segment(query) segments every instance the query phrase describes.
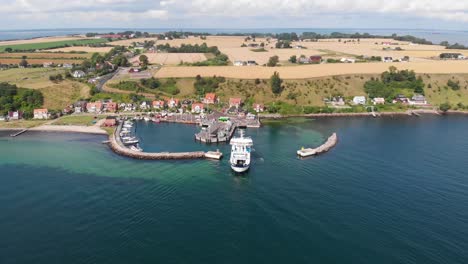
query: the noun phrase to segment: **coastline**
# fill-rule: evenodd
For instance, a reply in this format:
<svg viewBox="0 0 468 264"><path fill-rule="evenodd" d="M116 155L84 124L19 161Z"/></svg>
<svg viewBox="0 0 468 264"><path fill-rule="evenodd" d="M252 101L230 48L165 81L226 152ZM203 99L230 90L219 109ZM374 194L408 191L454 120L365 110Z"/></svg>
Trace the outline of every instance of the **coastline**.
<svg viewBox="0 0 468 264"><path fill-rule="evenodd" d="M258 118L265 119L282 119L300 117L371 117L376 118L381 117L404 116L409 116L422 114L441 115L453 114L468 115L468 111L462 111L450 110L446 112L431 110L412 110L414 111L396 112L376 112L374 116L371 112L355 113L326 113L304 114L293 114L289 115L273 114L260 114Z"/></svg>

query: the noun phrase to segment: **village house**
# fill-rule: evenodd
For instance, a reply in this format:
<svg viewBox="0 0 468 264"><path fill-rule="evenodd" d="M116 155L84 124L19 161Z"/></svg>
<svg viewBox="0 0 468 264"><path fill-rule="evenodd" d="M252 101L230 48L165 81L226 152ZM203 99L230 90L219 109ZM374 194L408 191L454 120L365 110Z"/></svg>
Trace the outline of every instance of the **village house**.
<svg viewBox="0 0 468 264"><path fill-rule="evenodd" d="M240 107L242 103L242 99L240 98L230 98L229 101L229 107L233 107L238 108Z"/></svg>
<svg viewBox="0 0 468 264"><path fill-rule="evenodd" d="M315 64L320 64L322 60L322 56L310 56L310 63Z"/></svg>
<svg viewBox="0 0 468 264"><path fill-rule="evenodd" d="M80 113L85 112L87 103L87 101L79 101L74 104L74 112L76 113Z"/></svg>
<svg viewBox="0 0 468 264"><path fill-rule="evenodd" d="M61 66L64 68L68 69L72 69L73 68L73 64L67 63L65 63Z"/></svg>
<svg viewBox="0 0 468 264"><path fill-rule="evenodd" d="M264 112L264 105L259 103L254 103L253 106L254 111L258 112L256 113Z"/></svg>
<svg viewBox="0 0 468 264"><path fill-rule="evenodd" d="M247 62L247 66L254 66L258 65L256 61L252 60L248 60Z"/></svg>
<svg viewBox="0 0 468 264"><path fill-rule="evenodd" d="M71 114L72 112L73 114L73 109L74 109L73 105L71 105L66 107L62 110L62 114L67 115Z"/></svg>
<svg viewBox="0 0 468 264"><path fill-rule="evenodd" d="M353 104L358 105L365 105L366 103L366 97L364 96L355 96L353 99Z"/></svg>
<svg viewBox="0 0 468 264"><path fill-rule="evenodd" d="M385 104L385 99L383 98L378 97L373 99L372 100L372 101L374 105Z"/></svg>
<svg viewBox="0 0 468 264"><path fill-rule="evenodd" d="M23 112L21 111L9 111L8 114L8 119L11 120L19 120L23 118Z"/></svg>
<svg viewBox="0 0 468 264"><path fill-rule="evenodd" d="M405 96L401 94L397 95L395 99L391 102L395 104L396 103L400 103L405 104L409 103L409 99Z"/></svg>
<svg viewBox="0 0 468 264"><path fill-rule="evenodd" d="M170 108L174 108L178 107L179 103L179 100L177 99L172 98L167 101L167 106Z"/></svg>
<svg viewBox="0 0 468 264"><path fill-rule="evenodd" d="M404 56L404 57L399 59L400 62L409 62L410 61L410 57L408 56Z"/></svg>
<svg viewBox="0 0 468 264"><path fill-rule="evenodd" d="M143 101L142 103L141 101L139 108L142 110L146 110L151 109L151 104L149 102Z"/></svg>
<svg viewBox="0 0 468 264"><path fill-rule="evenodd" d="M48 119L49 117L48 109L34 109L33 114L33 119Z"/></svg>
<svg viewBox="0 0 468 264"><path fill-rule="evenodd" d="M116 102L108 101L103 104L103 110L107 112L113 112L113 113L117 112L118 108L118 104Z"/></svg>
<svg viewBox="0 0 468 264"><path fill-rule="evenodd" d="M192 106L192 113L203 113L204 111L204 104L202 103L193 103Z"/></svg>
<svg viewBox="0 0 468 264"><path fill-rule="evenodd" d="M106 127L113 127L117 125L117 117L113 116L107 116L105 120L103 126Z"/></svg>
<svg viewBox="0 0 468 264"><path fill-rule="evenodd" d="M415 94L409 102L410 105L427 105L427 102L425 96L424 96L420 94Z"/></svg>
<svg viewBox="0 0 468 264"><path fill-rule="evenodd" d="M86 76L85 72L81 71L82 70L78 70L73 72L73 77L76 78L82 78Z"/></svg>
<svg viewBox="0 0 468 264"><path fill-rule="evenodd" d="M97 113L102 112L103 108L103 106L102 102L98 101L99 102L87 103L86 106L87 112L92 113Z"/></svg>
<svg viewBox="0 0 468 264"><path fill-rule="evenodd" d="M215 104L217 101L217 97L215 93L207 93L204 98L203 103L208 104Z"/></svg>
<svg viewBox="0 0 468 264"><path fill-rule="evenodd" d="M7 121L7 117L2 115L0 117L0 122Z"/></svg>
<svg viewBox="0 0 468 264"><path fill-rule="evenodd" d="M343 97L339 96L337 96L330 99L332 100L327 102L333 106L343 106L345 105L345 101Z"/></svg>
<svg viewBox="0 0 468 264"><path fill-rule="evenodd" d="M190 106L192 103L192 101L188 99L186 99L182 101L181 106L182 108L186 108Z"/></svg>
<svg viewBox="0 0 468 264"><path fill-rule="evenodd" d="M163 109L165 105L165 101L159 100L155 100L157 101L153 101L152 104L153 108L156 109Z"/></svg>

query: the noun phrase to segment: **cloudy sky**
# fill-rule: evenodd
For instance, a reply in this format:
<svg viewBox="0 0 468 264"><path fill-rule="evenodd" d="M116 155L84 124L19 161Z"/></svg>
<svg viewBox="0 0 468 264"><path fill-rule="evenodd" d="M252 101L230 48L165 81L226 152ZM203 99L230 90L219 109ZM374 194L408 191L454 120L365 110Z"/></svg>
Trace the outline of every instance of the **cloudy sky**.
<svg viewBox="0 0 468 264"><path fill-rule="evenodd" d="M264 28L283 28L287 27L304 28L393 28L456 29L468 30L468 0L278 0L121 0L0 0L0 22L3 29L62 28L97 28L101 27L126 28Z"/></svg>

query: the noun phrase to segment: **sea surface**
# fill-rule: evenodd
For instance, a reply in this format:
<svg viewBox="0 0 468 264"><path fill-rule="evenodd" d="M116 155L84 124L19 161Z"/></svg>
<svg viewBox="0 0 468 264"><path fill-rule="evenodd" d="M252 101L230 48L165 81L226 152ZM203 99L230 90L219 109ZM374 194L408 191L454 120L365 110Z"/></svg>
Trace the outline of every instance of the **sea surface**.
<svg viewBox="0 0 468 264"><path fill-rule="evenodd" d="M252 28L248 29L220 28L141 28L137 29L127 28L76 28L74 29L42 29L20 30L0 30L0 40L26 39L51 36L60 36L76 34L84 34L90 32L102 33L115 32L121 32L129 30L136 30L144 32L157 33L172 31L184 31L208 33L214 34L223 33L276 33L295 32L299 34L305 32L314 32L324 34L329 34L333 32L350 33L368 33L376 35L384 35L389 36L395 33L401 36L406 35L410 35L426 39L438 44L443 41L448 41L451 43L458 43L468 45L468 31L458 30L422 29L386 29L364 28L301 28Z"/></svg>
<svg viewBox="0 0 468 264"><path fill-rule="evenodd" d="M267 122L262 128L246 130L255 142L252 168L247 174L239 176L231 173L227 157L220 161L138 161L116 155L101 143L106 137L76 134L30 132L11 139L5 131L0 138L0 264L59 263L75 264L164 263L419 263L468 263L468 116L423 116L419 117L296 119ZM229 147L225 145L203 145L193 141L193 134L199 128L187 125L139 123L136 130L146 151L220 150L229 156ZM298 159L294 153L303 146L318 146L333 132L338 132L339 144L328 153L314 158Z"/></svg>

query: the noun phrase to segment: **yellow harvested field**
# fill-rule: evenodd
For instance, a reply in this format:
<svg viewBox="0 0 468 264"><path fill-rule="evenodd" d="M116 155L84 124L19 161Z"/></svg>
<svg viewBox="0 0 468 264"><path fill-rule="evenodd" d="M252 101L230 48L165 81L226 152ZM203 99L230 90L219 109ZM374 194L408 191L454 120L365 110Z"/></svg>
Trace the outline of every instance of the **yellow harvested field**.
<svg viewBox="0 0 468 264"><path fill-rule="evenodd" d="M74 47L70 47L54 49L49 50L47 51L56 52L78 52L97 53L105 53L109 52L112 48L113 47L92 47L80 46L76 46Z"/></svg>
<svg viewBox="0 0 468 264"><path fill-rule="evenodd" d="M117 46L130 46L135 42L153 41L157 41L157 38L140 38L136 39L132 39L120 40L107 43L110 45ZM159 42L158 43L159 45Z"/></svg>
<svg viewBox="0 0 468 264"><path fill-rule="evenodd" d="M27 59L28 64L41 64L49 62L52 62L56 64L62 64L66 63L75 64L79 64L84 60L80 59L75 59L77 60L71 59L49 59L46 58L42 59ZM3 64L17 64L23 59L17 58L1 58L0 56L0 63Z"/></svg>
<svg viewBox="0 0 468 264"><path fill-rule="evenodd" d="M181 62L185 62L192 63L197 62L204 61L207 59L204 53L145 53L145 54L148 58L150 63L152 64L175 65L179 64Z"/></svg>
<svg viewBox="0 0 468 264"><path fill-rule="evenodd" d="M23 40L2 41L0 41L0 46L10 45L25 44L38 43L49 42L64 41L71 40L88 39L84 37L63 37L57 36L59 37L48 37L31 39Z"/></svg>
<svg viewBox="0 0 468 264"><path fill-rule="evenodd" d="M258 78L265 79L270 78L275 71L279 72L281 77L285 79L300 79L339 75L358 74L379 74L387 70L390 66L394 66L400 69L406 69L413 70L418 73L426 73L430 74L437 73L443 74L468 73L468 61L428 61L426 62L394 63L367 63L345 64L329 64L275 67L249 66L240 67L232 66L193 67L164 67L155 73L155 77L161 78L176 77L180 78L187 77L193 77L197 75L206 76L211 76L215 75L229 78L244 79L253 79Z"/></svg>

